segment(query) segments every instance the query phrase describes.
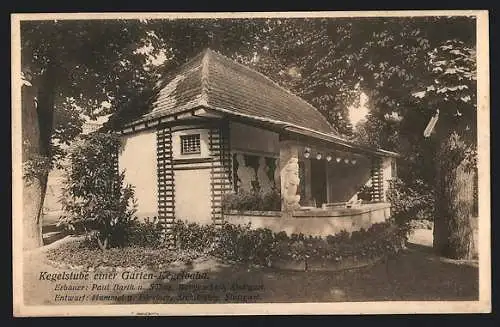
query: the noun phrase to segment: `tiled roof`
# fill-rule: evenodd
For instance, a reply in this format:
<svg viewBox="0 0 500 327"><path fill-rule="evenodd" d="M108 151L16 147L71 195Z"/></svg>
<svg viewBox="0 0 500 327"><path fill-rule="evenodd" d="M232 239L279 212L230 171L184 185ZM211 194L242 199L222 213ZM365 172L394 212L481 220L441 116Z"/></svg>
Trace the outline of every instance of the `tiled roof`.
<svg viewBox="0 0 500 327"><path fill-rule="evenodd" d="M301 98L283 88L265 76L214 51L206 49L182 66L163 79L161 87L151 111L141 118L145 119L163 117L201 106L225 113L244 116L251 119L271 121L285 125L290 125L308 129L323 133L334 135L335 131L325 118L318 110Z"/></svg>

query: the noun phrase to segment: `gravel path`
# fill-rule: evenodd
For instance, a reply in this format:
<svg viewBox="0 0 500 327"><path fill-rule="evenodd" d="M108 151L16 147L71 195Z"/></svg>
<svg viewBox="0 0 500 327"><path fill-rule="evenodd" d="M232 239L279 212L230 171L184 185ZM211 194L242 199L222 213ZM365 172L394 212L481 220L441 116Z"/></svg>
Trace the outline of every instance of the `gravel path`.
<svg viewBox="0 0 500 327"><path fill-rule="evenodd" d="M89 272L92 280L86 282L78 281L63 281L53 282L40 279L40 272L68 273L73 270L54 267L46 260L45 251L52 247L61 246L75 238L68 237L38 250L25 254L24 287L24 296L26 305L55 304L82 304L82 302L66 299L61 301L61 297L67 296L82 297L84 304L142 303L279 302L315 302L370 301L474 300L478 299L478 267L474 262L462 262L444 259L433 255L428 245L432 230L421 230L412 236L409 248L387 262L362 269L334 273L330 272L291 272L237 265L223 265L212 260L195 261L189 266L178 265L167 268L162 273L171 276L166 279L157 272L141 270L132 270L118 271L114 279L93 279L97 276L109 278L109 271L98 270ZM63 287L82 287L77 291L68 291L57 289ZM149 274L154 274L154 280L141 279ZM134 273L143 274L132 279Z"/></svg>
<svg viewBox="0 0 500 327"><path fill-rule="evenodd" d="M24 265L23 269L24 287L24 300L26 305L41 304L51 304L55 302L46 296L52 293L54 286L50 283L44 283L39 280L40 273L45 271L56 272L62 272L66 270L58 268L50 264L46 257L46 251L60 246L64 246L64 243L74 241L75 238L69 236L62 239L38 249L32 251L28 251L24 253L23 261Z"/></svg>

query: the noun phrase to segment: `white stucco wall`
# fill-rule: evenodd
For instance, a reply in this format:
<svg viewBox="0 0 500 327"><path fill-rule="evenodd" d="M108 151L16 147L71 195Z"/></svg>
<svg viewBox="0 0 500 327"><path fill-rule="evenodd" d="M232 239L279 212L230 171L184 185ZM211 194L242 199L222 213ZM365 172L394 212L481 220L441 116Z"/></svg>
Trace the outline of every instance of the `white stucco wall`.
<svg viewBox="0 0 500 327"><path fill-rule="evenodd" d="M194 222L202 224L208 224L212 222L211 217L211 210L210 169L205 169L199 168L207 165L207 164L196 162L196 159L201 159L210 158L209 130L198 126L179 126L173 128L172 137L172 154L174 161L175 201L175 215L176 219L190 222ZM192 134L200 134L200 153L196 154L181 154L181 136ZM177 159L188 160L183 163L175 163ZM194 159L190 162L189 159Z"/></svg>
<svg viewBox="0 0 500 327"><path fill-rule="evenodd" d="M156 148L156 133L153 129L137 133L126 135L121 137L122 145L119 155L119 171L125 171L125 183L134 186L138 206L137 210L137 214L139 218L156 216L158 212L157 199L157 171Z"/></svg>
<svg viewBox="0 0 500 327"><path fill-rule="evenodd" d="M252 228L268 228L277 233L283 231L289 235L302 233L306 235L325 237L329 235L334 235L343 231L350 233L354 231L358 231L362 228L367 229L374 224L386 221L390 216L390 205L386 203L373 204L365 205L355 209L345 209L347 208L326 210L318 209L298 211L288 214L282 212L277 214L273 211L272 215L267 212L231 212L225 214L225 220L230 223L238 225L246 225L250 223Z"/></svg>
<svg viewBox="0 0 500 327"><path fill-rule="evenodd" d="M201 224L209 224L212 222L211 217L211 203L210 180L210 169L191 169L189 170L179 170L175 171L175 213L176 219L191 222L195 222Z"/></svg>
<svg viewBox="0 0 500 327"><path fill-rule="evenodd" d="M279 134L268 130L230 121L230 135L231 149L237 151L254 152L264 154L264 153L279 156Z"/></svg>
<svg viewBox="0 0 500 327"><path fill-rule="evenodd" d="M185 129L177 131L173 131L172 136L172 153L173 159L184 159L203 158L207 158L210 156L208 130L206 129L201 129L196 128L192 129ZM200 134L200 154L181 154L181 135Z"/></svg>

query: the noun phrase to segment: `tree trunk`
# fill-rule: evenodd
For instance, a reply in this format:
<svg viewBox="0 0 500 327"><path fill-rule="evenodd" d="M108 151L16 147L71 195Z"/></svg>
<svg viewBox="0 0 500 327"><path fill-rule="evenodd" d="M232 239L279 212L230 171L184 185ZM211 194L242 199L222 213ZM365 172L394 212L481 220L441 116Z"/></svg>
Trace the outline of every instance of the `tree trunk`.
<svg viewBox="0 0 500 327"><path fill-rule="evenodd" d="M51 155L50 142L53 126L54 98L54 87L55 83L53 70L48 68L38 81L31 81L32 85L23 85L22 90L22 110L23 164L30 161L35 162L41 158L49 160ZM49 169L43 169L38 172L37 177L27 179L23 177L23 249L26 250L37 248L43 245L42 229L43 207L47 186Z"/></svg>
<svg viewBox="0 0 500 327"><path fill-rule="evenodd" d="M41 212L43 203L41 199L43 186L37 179L28 183L24 182L23 195L23 250L29 250L43 246L42 231L42 216Z"/></svg>
<svg viewBox="0 0 500 327"><path fill-rule="evenodd" d="M43 187L40 180L35 178L28 180L23 177L23 249L27 250L39 247L43 245L42 234L41 230L42 226L40 217L42 208L41 196ZM22 85L22 132L23 144L22 148L23 156L22 160L24 164L31 158L33 154L38 154L40 150L39 142L40 136L39 126L35 101L37 91L35 86Z"/></svg>
<svg viewBox="0 0 500 327"><path fill-rule="evenodd" d="M468 167L467 163L461 155L466 145L455 135L448 136L441 141L438 150L436 163L437 173L436 179L437 183L436 192L436 213L434 221L434 235L433 246L436 252L440 255L454 259L471 259L473 255L474 249L473 231L471 223L473 204L473 199L474 171Z"/></svg>

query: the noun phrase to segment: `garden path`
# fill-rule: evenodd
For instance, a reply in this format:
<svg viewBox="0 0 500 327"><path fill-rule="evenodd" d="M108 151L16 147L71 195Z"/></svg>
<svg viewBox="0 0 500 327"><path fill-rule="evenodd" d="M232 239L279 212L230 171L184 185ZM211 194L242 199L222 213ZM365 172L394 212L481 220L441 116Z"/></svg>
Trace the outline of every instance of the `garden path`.
<svg viewBox="0 0 500 327"><path fill-rule="evenodd" d="M213 301L232 302L320 302L369 301L478 300L478 267L476 262L455 261L433 256L428 237L433 231L419 231L413 235L407 249L386 263L379 263L373 266L357 270L336 272L293 272L239 265L223 265L212 260L195 260L191 266L171 267L168 271L175 274L181 270L188 272L207 272L208 279L154 282L156 289L150 290L151 280L120 281L121 284L135 284L135 290L125 292L134 296L134 303L205 303ZM25 254L24 262L28 268L24 273L25 287L24 291L26 304L56 304L55 295L60 292L54 290L56 282L38 281L40 271L60 272L68 270L53 267L46 261L45 252L50 247L63 245L70 238L65 238L41 249ZM92 301L85 304L120 303L120 299L111 301L106 299ZM105 295L118 295L124 292L111 291L99 292ZM71 285L80 284L77 282L65 283ZM136 290L140 284L143 290Z"/></svg>

